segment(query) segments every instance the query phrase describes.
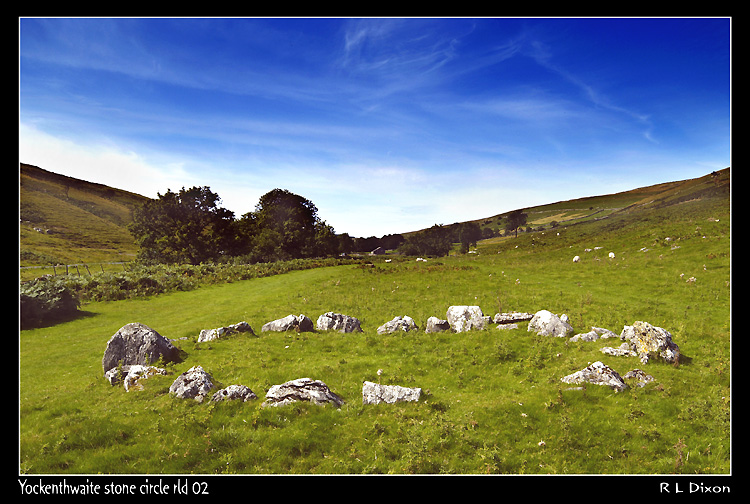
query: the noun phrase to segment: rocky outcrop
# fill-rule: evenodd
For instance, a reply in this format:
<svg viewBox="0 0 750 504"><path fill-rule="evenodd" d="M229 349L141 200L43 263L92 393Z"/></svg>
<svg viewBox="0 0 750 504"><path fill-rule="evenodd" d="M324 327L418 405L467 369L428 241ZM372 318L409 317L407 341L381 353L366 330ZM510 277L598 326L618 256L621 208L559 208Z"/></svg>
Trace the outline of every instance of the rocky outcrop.
<svg viewBox="0 0 750 504"><path fill-rule="evenodd" d="M527 330L530 332L535 332L539 335L557 337L564 337L573 330L572 326L568 323L568 319L567 315L558 316L547 310L542 310L535 313L528 326Z"/></svg>
<svg viewBox="0 0 750 504"><path fill-rule="evenodd" d="M292 314L287 316L264 324L261 329L262 332L284 332L293 330L297 332L312 332L314 328L312 320L303 314L296 316Z"/></svg>
<svg viewBox="0 0 750 504"><path fill-rule="evenodd" d="M387 334L401 331L406 332L419 329L411 317L407 316L398 316L377 328L377 334Z"/></svg>
<svg viewBox="0 0 750 504"><path fill-rule="evenodd" d="M301 401L309 402L320 405L331 403L338 407L342 405L344 401L337 395L332 392L324 382L307 378L300 378L278 385L274 385L268 390L263 406L283 406L294 402Z"/></svg>
<svg viewBox="0 0 750 504"><path fill-rule="evenodd" d="M233 334L248 332L254 335L254 333L250 325L247 322L243 321L226 327L222 327L213 329L201 330L197 342L206 342L215 340Z"/></svg>
<svg viewBox="0 0 750 504"><path fill-rule="evenodd" d="M129 323L118 330L110 339L107 344L102 361L102 366L105 373L119 365L123 366L130 365L142 365L147 366L153 364L161 358L164 362L178 362L180 358L179 350L166 338L153 329L141 323Z"/></svg>
<svg viewBox="0 0 750 504"><path fill-rule="evenodd" d="M327 312L318 318L316 326L319 331L337 331L342 333L363 332L361 328L360 322L357 318L333 312Z"/></svg>
<svg viewBox="0 0 750 504"><path fill-rule="evenodd" d="M421 388L409 388L396 385L381 385L373 382L365 381L362 390L363 404L376 404L385 403L392 404L398 402L414 402L418 401L421 395Z"/></svg>

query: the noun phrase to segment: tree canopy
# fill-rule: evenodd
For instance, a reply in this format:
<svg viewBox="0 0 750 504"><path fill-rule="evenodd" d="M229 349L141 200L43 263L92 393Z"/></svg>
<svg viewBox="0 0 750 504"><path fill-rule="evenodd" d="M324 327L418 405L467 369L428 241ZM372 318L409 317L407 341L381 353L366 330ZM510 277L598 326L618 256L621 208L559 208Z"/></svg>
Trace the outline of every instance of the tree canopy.
<svg viewBox="0 0 750 504"><path fill-rule="evenodd" d="M140 247L139 259L145 262L197 264L230 256L243 258L249 262L261 262L333 255L339 252L342 241L337 237L333 228L318 217L318 210L310 200L282 189L275 189L263 195L253 211L236 221L232 212L218 206L222 200L207 187L195 187L175 193L169 190L155 200L150 200L134 212L134 221L129 228Z"/></svg>
<svg viewBox="0 0 750 504"><path fill-rule="evenodd" d="M139 246L138 258L145 262L178 263L198 264L202 262L215 260L227 253L232 246L234 213L218 206L221 200L208 186L180 190L176 193L169 190L164 194L158 194L158 199L148 201L134 211L133 220L129 228Z"/></svg>

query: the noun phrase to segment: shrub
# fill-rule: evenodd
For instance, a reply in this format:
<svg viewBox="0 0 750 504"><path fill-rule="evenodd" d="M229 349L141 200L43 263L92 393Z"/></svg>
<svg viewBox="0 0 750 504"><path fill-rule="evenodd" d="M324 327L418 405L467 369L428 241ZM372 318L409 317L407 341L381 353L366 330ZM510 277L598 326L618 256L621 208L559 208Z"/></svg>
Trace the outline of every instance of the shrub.
<svg viewBox="0 0 750 504"><path fill-rule="evenodd" d="M59 321L71 317L77 312L80 302L75 291L64 282L53 277L43 277L30 282L21 284L19 296L21 320L22 327L29 327Z"/></svg>

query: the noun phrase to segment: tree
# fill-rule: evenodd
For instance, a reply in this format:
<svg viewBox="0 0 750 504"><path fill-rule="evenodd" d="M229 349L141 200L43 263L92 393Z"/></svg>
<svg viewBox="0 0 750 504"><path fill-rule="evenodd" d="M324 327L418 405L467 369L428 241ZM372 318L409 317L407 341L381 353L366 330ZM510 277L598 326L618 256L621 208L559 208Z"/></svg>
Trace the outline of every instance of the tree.
<svg viewBox="0 0 750 504"><path fill-rule="evenodd" d="M148 201L134 211L133 220L129 228L139 246L138 258L144 262L197 264L208 261L216 260L219 256L231 253L234 243L234 213L218 206L222 200L206 186L187 189L183 187L178 194L169 190L164 194L158 194L158 199Z"/></svg>
<svg viewBox="0 0 750 504"><path fill-rule="evenodd" d="M511 212L508 216L508 220L505 227L506 232L515 232L516 238L517 236L518 228L526 224L527 218L527 214L523 213L522 210L518 210Z"/></svg>
<svg viewBox="0 0 750 504"><path fill-rule="evenodd" d="M311 201L303 197L282 189L274 189L261 197L254 211L244 215L238 225L243 245L256 260L264 262L330 255L338 251L338 241L332 227L318 217L318 209Z"/></svg>
<svg viewBox="0 0 750 504"><path fill-rule="evenodd" d="M461 253L467 253L471 246L476 246L477 241L482 238L482 231L478 223L470 222L461 225L459 232L459 240L461 244Z"/></svg>
<svg viewBox="0 0 750 504"><path fill-rule="evenodd" d="M404 255L418 255L441 256L447 255L450 251L452 244L449 233L449 229L436 223L435 225L428 229L415 234L408 237L399 248L399 252Z"/></svg>

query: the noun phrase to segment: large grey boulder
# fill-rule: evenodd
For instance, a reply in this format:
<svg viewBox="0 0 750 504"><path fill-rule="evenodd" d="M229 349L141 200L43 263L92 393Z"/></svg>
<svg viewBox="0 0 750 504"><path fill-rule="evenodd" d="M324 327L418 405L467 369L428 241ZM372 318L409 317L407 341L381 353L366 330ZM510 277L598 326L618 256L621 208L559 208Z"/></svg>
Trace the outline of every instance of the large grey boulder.
<svg viewBox="0 0 750 504"><path fill-rule="evenodd" d="M264 324L261 329L262 332L284 332L292 330L299 332L312 332L314 329L311 319L303 314L296 316L292 314L287 316Z"/></svg>
<svg viewBox="0 0 750 504"><path fill-rule="evenodd" d="M430 316L427 321L425 328L425 332L430 333L434 333L446 331L450 331L451 327L447 320L436 318L438 317Z"/></svg>
<svg viewBox="0 0 750 504"><path fill-rule="evenodd" d="M527 331L531 332L535 332L539 335L557 337L564 337L573 330L572 326L568 323L568 319L566 315L558 316L547 310L542 310L535 313L528 326Z"/></svg>
<svg viewBox="0 0 750 504"><path fill-rule="evenodd" d="M647 322L637 321L631 326L625 326L621 334L622 339L629 344L631 350L638 355L642 363L646 364L652 357L661 358L670 363L674 363L678 362L680 353L679 348L672 340L671 334L663 328L653 326Z"/></svg>
<svg viewBox="0 0 750 504"><path fill-rule="evenodd" d="M561 381L565 383L575 384L588 383L599 385L608 386L612 388L616 391L623 391L627 386L620 375L610 367L598 361L577 372L562 378Z"/></svg>
<svg viewBox="0 0 750 504"><path fill-rule="evenodd" d="M360 322L357 318L333 312L327 312L319 317L316 325L318 330L323 331L337 331L342 333L363 332L361 328Z"/></svg>
<svg viewBox="0 0 750 504"><path fill-rule="evenodd" d="M213 379L200 365L191 368L187 371L183 373L174 381L169 390L170 394L183 399L193 399L201 403L215 387Z"/></svg>
<svg viewBox="0 0 750 504"><path fill-rule="evenodd" d="M266 394L266 398L262 406L281 406L300 401L310 402L314 404L320 405L331 403L338 407L342 405L344 401L337 395L331 391L325 383L319 380L313 380L309 378L299 378L279 385L275 385L270 388Z"/></svg>
<svg viewBox="0 0 750 504"><path fill-rule="evenodd" d="M102 359L102 366L105 373L119 365L150 365L162 358L164 362L178 362L180 358L179 350L166 338L153 329L142 323L129 323L118 330L109 340Z"/></svg>
<svg viewBox="0 0 750 504"><path fill-rule="evenodd" d="M205 329L200 332L197 342L206 342L211 341L234 334L246 332L253 334L254 333L250 325L247 322L243 321L229 326L212 329Z"/></svg>
<svg viewBox="0 0 750 504"><path fill-rule="evenodd" d="M480 330L485 328L490 321L490 317L485 317L479 306L469 306L462 305L458 306L450 306L447 311L446 316L448 322L452 330L456 332L463 332L474 329Z"/></svg>
<svg viewBox="0 0 750 504"><path fill-rule="evenodd" d="M409 388L396 385L382 385L367 381L363 383L362 395L363 397L363 404L376 404L385 403L392 404L398 402L414 402L418 401L421 395L421 388Z"/></svg>
<svg viewBox="0 0 750 504"><path fill-rule="evenodd" d="M385 334L397 332L399 331L406 332L419 329L411 317L407 316L398 316L377 328L377 334Z"/></svg>

